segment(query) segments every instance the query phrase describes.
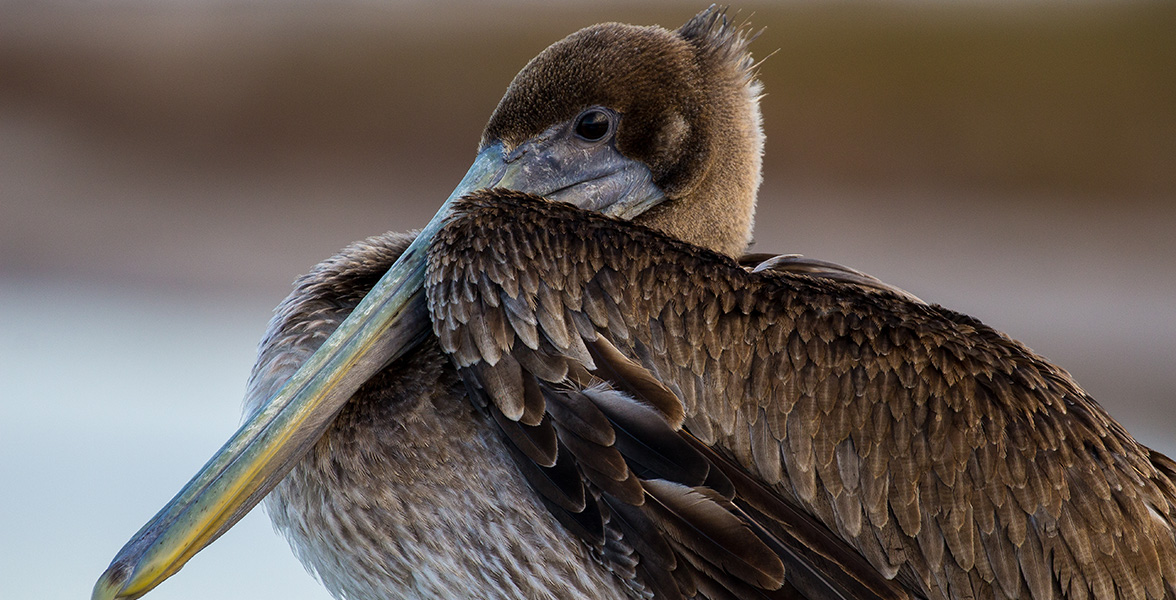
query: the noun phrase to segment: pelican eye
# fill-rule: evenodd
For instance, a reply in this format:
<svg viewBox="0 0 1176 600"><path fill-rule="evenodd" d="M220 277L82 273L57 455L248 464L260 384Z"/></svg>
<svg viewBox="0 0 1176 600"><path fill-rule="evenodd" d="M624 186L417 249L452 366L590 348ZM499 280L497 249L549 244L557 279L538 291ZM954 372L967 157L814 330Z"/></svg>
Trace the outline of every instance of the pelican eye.
<svg viewBox="0 0 1176 600"><path fill-rule="evenodd" d="M611 119L609 114L603 110L599 109L589 109L580 115L576 122L574 130L576 136L586 141L593 142L599 141L605 138L609 133L611 129Z"/></svg>

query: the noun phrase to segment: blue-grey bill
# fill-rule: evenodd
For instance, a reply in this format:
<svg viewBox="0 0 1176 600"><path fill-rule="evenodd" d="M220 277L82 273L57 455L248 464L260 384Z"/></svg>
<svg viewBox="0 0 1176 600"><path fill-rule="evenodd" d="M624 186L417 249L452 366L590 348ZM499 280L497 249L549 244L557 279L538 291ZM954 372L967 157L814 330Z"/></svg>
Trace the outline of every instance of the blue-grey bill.
<svg viewBox="0 0 1176 600"><path fill-rule="evenodd" d="M93 588L93 600L138 599L179 570L192 557L234 525L272 489L318 440L344 404L365 381L431 334L423 289L426 250L448 216L455 199L481 188L506 187L561 200L623 218L632 218L663 199L646 168L611 150L578 161L574 149L543 147L515 148L508 156L497 142L484 148L460 183L426 227L353 312L292 377L247 421L166 506L135 534L119 552Z"/></svg>
<svg viewBox="0 0 1176 600"><path fill-rule="evenodd" d="M267 494L318 439L340 409L362 383L431 333L423 292L424 256L431 238L440 229L454 199L475 190L496 185L504 173L500 146L483 151L455 190L428 225L355 310L274 396L248 420L164 508L142 527L119 552L93 588L93 600L141 597L180 569L194 555L230 528Z"/></svg>

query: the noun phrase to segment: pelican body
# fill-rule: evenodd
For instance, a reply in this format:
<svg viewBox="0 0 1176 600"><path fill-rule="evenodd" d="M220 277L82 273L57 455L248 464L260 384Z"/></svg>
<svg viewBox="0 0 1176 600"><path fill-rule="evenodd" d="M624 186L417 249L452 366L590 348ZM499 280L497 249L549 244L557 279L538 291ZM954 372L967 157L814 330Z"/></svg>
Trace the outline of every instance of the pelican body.
<svg viewBox="0 0 1176 600"><path fill-rule="evenodd" d="M549 47L520 71L488 123L474 165L432 221L418 234L386 234L355 243L302 277L270 323L246 395L246 422L204 469L123 548L95 587L94 598L142 597L261 501L300 559L337 598L700 598L1034 598L1176 598L1176 463L1138 443L1061 369L975 319L935 306L852 269L793 256L741 256L750 240L762 149L757 83L747 47L749 36L712 7L676 30L608 24L587 28Z"/></svg>

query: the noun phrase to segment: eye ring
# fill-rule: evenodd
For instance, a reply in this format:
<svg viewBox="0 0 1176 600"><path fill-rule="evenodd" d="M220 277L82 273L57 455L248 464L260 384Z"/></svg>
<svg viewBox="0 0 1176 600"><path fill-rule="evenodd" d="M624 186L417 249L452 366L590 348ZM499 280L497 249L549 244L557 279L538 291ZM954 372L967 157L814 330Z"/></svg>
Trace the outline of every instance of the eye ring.
<svg viewBox="0 0 1176 600"><path fill-rule="evenodd" d="M598 142L606 138L613 131L613 119L611 114L606 110L594 107L586 110L577 117L573 130L576 137L584 141L592 143Z"/></svg>

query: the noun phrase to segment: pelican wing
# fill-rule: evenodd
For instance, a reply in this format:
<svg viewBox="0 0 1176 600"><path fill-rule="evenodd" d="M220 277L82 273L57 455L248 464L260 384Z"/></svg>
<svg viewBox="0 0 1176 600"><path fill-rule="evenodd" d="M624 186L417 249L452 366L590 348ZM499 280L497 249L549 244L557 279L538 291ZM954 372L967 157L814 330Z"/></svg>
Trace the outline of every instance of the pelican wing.
<svg viewBox="0 0 1176 600"><path fill-rule="evenodd" d="M664 597L796 597L950 597L1173 597L1176 578L1174 462L1138 444L1062 371L982 323L838 269L778 261L756 272L728 259L634 225L512 191L494 190L465 198L430 247L426 290L435 333L477 400L497 419L533 485L561 520L638 582Z"/></svg>

